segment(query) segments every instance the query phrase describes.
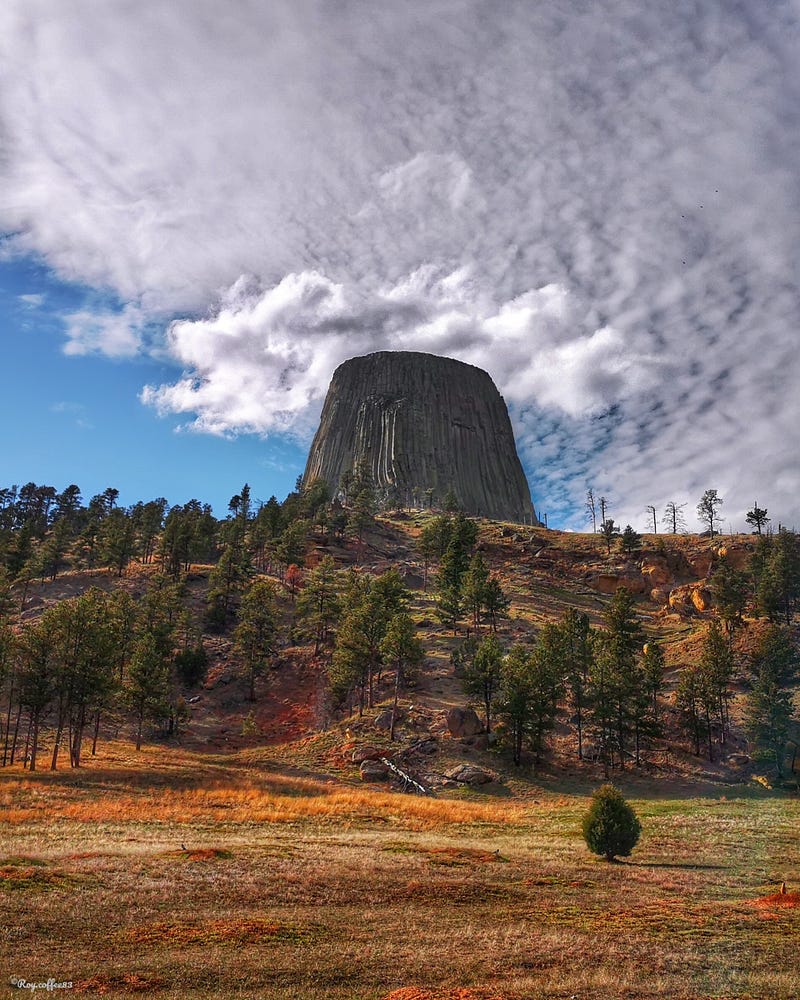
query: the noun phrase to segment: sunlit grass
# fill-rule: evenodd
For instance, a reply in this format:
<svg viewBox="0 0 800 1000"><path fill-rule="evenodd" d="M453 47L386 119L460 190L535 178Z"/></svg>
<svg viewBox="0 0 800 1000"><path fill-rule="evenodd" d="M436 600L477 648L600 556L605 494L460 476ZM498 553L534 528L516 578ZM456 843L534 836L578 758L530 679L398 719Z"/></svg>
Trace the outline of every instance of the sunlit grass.
<svg viewBox="0 0 800 1000"><path fill-rule="evenodd" d="M682 798L661 789L656 799L634 789L628 794L643 823L643 836L631 859L612 866L590 855L580 837L580 821L587 804L585 787L533 787L510 798L419 798L301 775L252 751L226 759L155 747L138 756L123 744L106 744L85 769L30 774L15 767L0 774L0 953L11 956L8 973L38 981L71 979L77 993L174 998L217 997L378 1000L391 996L419 1000L523 1000L581 995L598 1000L797 997L800 955L792 943L800 930L800 909L776 897L797 895L799 801L756 788L735 798Z"/></svg>

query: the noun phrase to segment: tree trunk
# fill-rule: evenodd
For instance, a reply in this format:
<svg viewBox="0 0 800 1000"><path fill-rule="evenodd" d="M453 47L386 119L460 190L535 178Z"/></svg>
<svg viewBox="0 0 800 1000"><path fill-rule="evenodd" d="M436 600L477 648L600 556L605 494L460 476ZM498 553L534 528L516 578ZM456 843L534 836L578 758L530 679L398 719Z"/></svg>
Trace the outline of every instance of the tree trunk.
<svg viewBox="0 0 800 1000"><path fill-rule="evenodd" d="M80 767L83 734L86 722L86 709L85 705L81 704L79 710L73 735L72 748L72 766L76 768Z"/></svg>
<svg viewBox="0 0 800 1000"><path fill-rule="evenodd" d="M33 724L33 728L32 739L30 747L30 757L29 770L33 772L36 768L36 759L38 746L39 724L39 716L38 711L32 720Z"/></svg>
<svg viewBox="0 0 800 1000"><path fill-rule="evenodd" d="M399 686L401 671L401 664L398 662L396 669L393 706L392 711L390 730L390 740L393 741L394 737L397 710L399 694Z"/></svg>
<svg viewBox="0 0 800 1000"><path fill-rule="evenodd" d="M92 756L96 755L98 737L101 713L99 709L98 709L95 716L95 721L91 754Z"/></svg>
<svg viewBox="0 0 800 1000"><path fill-rule="evenodd" d="M22 711L22 705L20 704L18 708L15 724L14 732L11 749L10 760L10 765L14 764L15 757L20 723Z"/></svg>
<svg viewBox="0 0 800 1000"><path fill-rule="evenodd" d="M6 719L3 754L2 767L6 767L8 757L10 736L11 732L11 721L13 701L13 674L12 679L9 689L8 700L8 707L6 715Z"/></svg>

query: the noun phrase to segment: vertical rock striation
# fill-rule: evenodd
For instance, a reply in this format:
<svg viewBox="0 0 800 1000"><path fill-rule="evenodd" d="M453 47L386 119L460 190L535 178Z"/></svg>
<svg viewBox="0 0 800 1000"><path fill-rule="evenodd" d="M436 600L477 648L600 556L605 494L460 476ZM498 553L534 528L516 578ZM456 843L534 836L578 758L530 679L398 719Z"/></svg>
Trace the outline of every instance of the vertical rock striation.
<svg viewBox="0 0 800 1000"><path fill-rule="evenodd" d="M451 359L416 352L381 352L347 360L335 372L324 404L319 427L312 444L304 476L307 483L316 478L324 479L335 494L342 474L364 461L378 487L398 490L400 498L431 489L440 500L451 487L466 512L487 517L525 523L537 523L529 489L517 452L506 406L489 375L479 368Z"/></svg>

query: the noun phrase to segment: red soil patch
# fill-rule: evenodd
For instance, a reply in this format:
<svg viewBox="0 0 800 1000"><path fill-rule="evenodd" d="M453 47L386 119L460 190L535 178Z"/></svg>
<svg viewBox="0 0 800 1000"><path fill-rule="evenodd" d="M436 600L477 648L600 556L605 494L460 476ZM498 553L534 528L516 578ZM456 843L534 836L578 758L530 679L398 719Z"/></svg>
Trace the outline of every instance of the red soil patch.
<svg viewBox="0 0 800 1000"><path fill-rule="evenodd" d="M121 991L133 993L150 993L163 988L163 980L148 978L134 974L127 974L118 976L96 975L89 979L74 983L73 990L77 993L94 993L102 995L113 991L117 992Z"/></svg>
<svg viewBox="0 0 800 1000"><path fill-rule="evenodd" d="M457 988L441 990L433 990L417 987L403 987L386 996L383 1000L505 1000L501 995L489 993L481 989L477 991L471 988Z"/></svg>
<svg viewBox="0 0 800 1000"><path fill-rule="evenodd" d="M800 907L800 893L795 892L789 893L777 893L752 901L752 905L760 909L771 909L776 907L783 908L795 908Z"/></svg>

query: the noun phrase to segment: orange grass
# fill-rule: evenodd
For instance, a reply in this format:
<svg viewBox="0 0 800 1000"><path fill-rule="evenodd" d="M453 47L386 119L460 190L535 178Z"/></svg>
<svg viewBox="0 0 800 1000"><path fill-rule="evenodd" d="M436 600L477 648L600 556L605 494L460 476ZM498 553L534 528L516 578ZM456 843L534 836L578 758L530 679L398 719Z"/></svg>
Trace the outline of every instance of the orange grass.
<svg viewBox="0 0 800 1000"><path fill-rule="evenodd" d="M384 1000L505 1000L501 996L495 993L490 994L485 991L468 988L461 988L441 990L431 990L412 986L399 989L394 991L384 998Z"/></svg>
<svg viewBox="0 0 800 1000"><path fill-rule="evenodd" d="M455 824L477 824L508 825L523 821L527 811L523 803L518 804L423 798L357 787L338 786L319 781L267 774L262 781L242 779L237 783L216 781L204 787L154 787L132 790L113 785L102 789L102 796L88 794L72 780L72 775L56 773L37 779L6 774L0 802L0 822L11 825L53 821L54 816L85 824L142 822L187 824L200 821L274 823L292 823L306 820L331 821L352 825L382 817L384 822L404 823L420 830Z"/></svg>

